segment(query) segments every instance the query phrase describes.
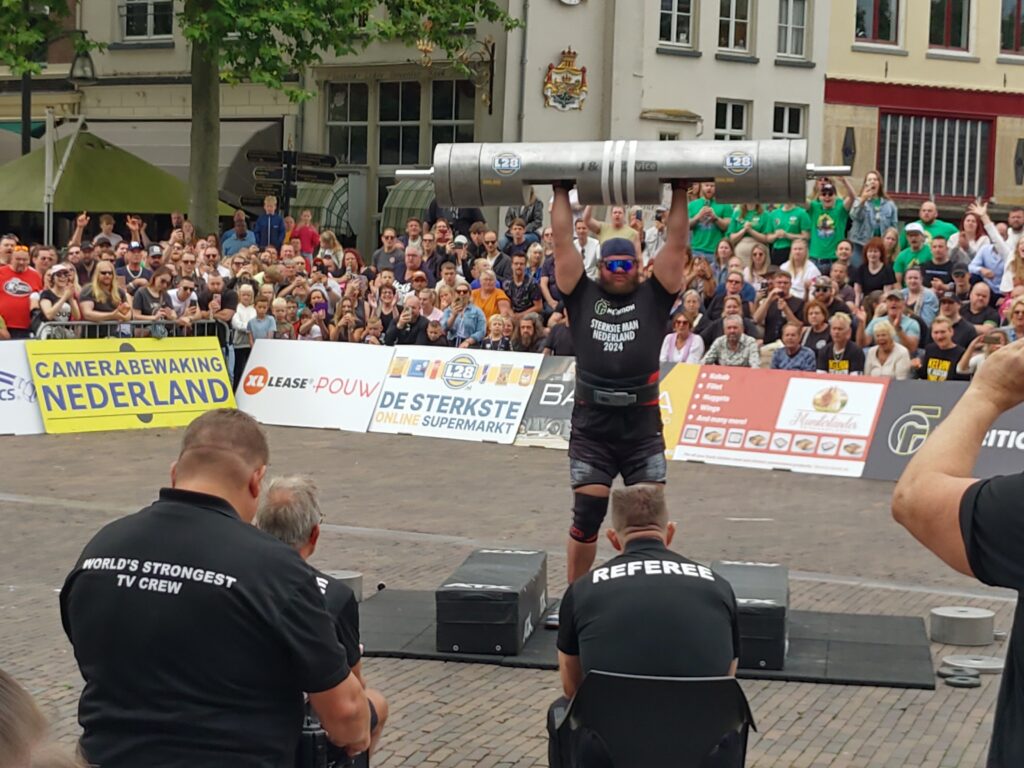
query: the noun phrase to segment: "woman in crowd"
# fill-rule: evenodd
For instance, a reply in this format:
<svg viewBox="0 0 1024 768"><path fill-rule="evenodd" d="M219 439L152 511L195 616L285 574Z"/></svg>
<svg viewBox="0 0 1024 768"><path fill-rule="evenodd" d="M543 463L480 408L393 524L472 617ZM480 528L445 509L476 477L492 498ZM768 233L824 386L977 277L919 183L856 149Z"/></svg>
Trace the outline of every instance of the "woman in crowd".
<svg viewBox="0 0 1024 768"><path fill-rule="evenodd" d="M540 352L544 345L544 329L539 315L534 312L528 312L521 317L515 325L511 340L511 351L534 353Z"/></svg>
<svg viewBox="0 0 1024 768"><path fill-rule="evenodd" d="M890 265L894 264L900 252L899 243L899 230L895 227L888 227L881 237L884 244L885 263Z"/></svg>
<svg viewBox="0 0 1024 768"><path fill-rule="evenodd" d="M1005 331L1011 343L1024 338L1024 296L1018 296L1011 301L1009 308L1006 314L1006 320L1009 324L1004 326L1001 330Z"/></svg>
<svg viewBox="0 0 1024 768"><path fill-rule="evenodd" d="M479 275L480 287L472 291L472 300L488 318L496 314L508 314L511 310L511 303L509 298L503 290L497 287L497 277L492 269L486 269Z"/></svg>
<svg viewBox="0 0 1024 768"><path fill-rule="evenodd" d="M373 314L380 318L385 334L393 321L394 323L399 317L400 311L394 286L388 284L380 285L378 293L378 302Z"/></svg>
<svg viewBox="0 0 1024 768"><path fill-rule="evenodd" d="M858 305L862 302L863 297L876 291L885 291L897 289L897 280L891 265L887 260L884 241L880 238L873 238L865 245L864 252L865 262L855 270L854 280L855 300Z"/></svg>
<svg viewBox="0 0 1024 768"><path fill-rule="evenodd" d="M969 212L964 215L959 231L951 236L948 242L949 255L952 261L959 264L969 264L977 254L980 249L990 243L990 239L985 233L978 215L973 212Z"/></svg>
<svg viewBox="0 0 1024 768"><path fill-rule="evenodd" d="M757 242L750 250L749 259L751 264L743 269L744 280L759 293L770 281L769 275L771 268L768 246Z"/></svg>
<svg viewBox="0 0 1024 768"><path fill-rule="evenodd" d="M896 204L886 195L881 173L875 169L867 173L860 193L854 201L850 214L851 222L850 239L854 246L851 262L852 266L859 267L863 262L864 247L872 238L883 236L889 227L898 227L898 210Z"/></svg>
<svg viewBox="0 0 1024 768"><path fill-rule="evenodd" d="M1007 344L1007 335L1005 331L999 330L992 330L973 339L957 363L956 372L962 376L969 377L977 373L985 361L991 354Z"/></svg>
<svg viewBox="0 0 1024 768"><path fill-rule="evenodd" d="M440 284L436 289L438 300L437 306L442 312L451 305L455 295L454 289L450 286L446 284Z"/></svg>
<svg viewBox="0 0 1024 768"><path fill-rule="evenodd" d="M541 276L541 267L545 258L544 253L544 246L538 242L530 245L527 251L527 257L526 278L538 284Z"/></svg>
<svg viewBox="0 0 1024 768"><path fill-rule="evenodd" d="M743 203L736 208L727 231L728 239L733 248L736 255L742 260L744 267L752 263L752 254L757 245L767 243L765 232L768 224L768 217L761 204ZM766 249L766 262L768 261Z"/></svg>
<svg viewBox="0 0 1024 768"><path fill-rule="evenodd" d="M338 304L333 318L329 326L328 336L331 341L348 342L358 342L362 325L353 308L352 300L344 297ZM380 322L379 316L373 316Z"/></svg>
<svg viewBox="0 0 1024 768"><path fill-rule="evenodd" d="M700 336L694 333L690 319L684 311L675 316L672 323L673 332L669 333L663 340L660 355L660 362L681 363L679 362L698 363L703 358L705 350L704 342Z"/></svg>
<svg viewBox="0 0 1024 768"><path fill-rule="evenodd" d="M75 296L76 288L74 270L70 265L59 263L49 268L45 280L45 289L38 295L38 306L43 322L67 323L71 321L80 321L82 317L80 306ZM37 335L42 339L61 339L74 338L76 334L71 326L47 326Z"/></svg>
<svg viewBox="0 0 1024 768"><path fill-rule="evenodd" d="M864 375L869 376L889 377L898 380L909 379L911 370L909 351L903 346L894 341L895 331L889 320L883 320L876 323L873 329L873 334L876 344L866 350Z"/></svg>
<svg viewBox="0 0 1024 768"><path fill-rule="evenodd" d="M488 324L488 333L480 344L481 350L508 351L511 349L511 342L509 338L504 335L504 318L498 314L494 314L489 317Z"/></svg>
<svg viewBox="0 0 1024 768"><path fill-rule="evenodd" d="M249 321L256 318L255 297L253 287L248 284L238 285L237 292L239 302L231 321L233 336L234 359L233 364L233 382L236 390L251 354L251 349L248 331Z"/></svg>
<svg viewBox="0 0 1024 768"><path fill-rule="evenodd" d="M1016 289L1024 289L1024 237L1020 237L1017 241L1014 250L1010 254L1006 264L1000 286L1000 291L1007 297L1011 297Z"/></svg>
<svg viewBox="0 0 1024 768"><path fill-rule="evenodd" d="M805 324L802 334L801 345L809 348L816 354L825 348L831 340L830 329L826 307L819 300L813 299L805 304L803 320Z"/></svg>
<svg viewBox="0 0 1024 768"><path fill-rule="evenodd" d="M317 255L324 259L329 258L337 265L342 265L343 253L340 245L335 234L332 230L324 230L320 235L320 247Z"/></svg>
<svg viewBox="0 0 1024 768"><path fill-rule="evenodd" d="M137 290L132 301L133 319L137 321L149 321L155 324L139 330L139 335L150 335L158 338L167 337L168 329L161 321L172 323L176 322L177 316L169 295L174 276L170 267L160 267L151 274L147 285Z"/></svg>
<svg viewBox="0 0 1024 768"><path fill-rule="evenodd" d="M132 315L131 305L127 301L126 295L116 282L113 261L99 261L94 271L92 283L83 288L79 301L83 319L95 323L108 323L112 321L128 322ZM86 329L86 335L92 337L106 337L110 335L125 336L130 335L130 326L119 326L114 332L108 327L99 327L91 333Z"/></svg>
<svg viewBox="0 0 1024 768"><path fill-rule="evenodd" d="M717 286L712 269L707 260L702 257L693 257L690 262L684 281L684 289L696 292L701 299L702 307L708 305L715 295Z"/></svg>
<svg viewBox="0 0 1024 768"><path fill-rule="evenodd" d="M792 278L790 293L798 299L807 299L810 293L809 287L822 274L817 266L809 260L807 240L794 240L789 250L789 259L780 266L781 270L789 273Z"/></svg>
<svg viewBox="0 0 1024 768"><path fill-rule="evenodd" d="M729 270L728 264L735 255L735 251L728 239L723 238L716 247L713 267L713 273L715 278L716 286L723 285Z"/></svg>
<svg viewBox="0 0 1024 768"><path fill-rule="evenodd" d="M682 300L682 313L689 319L691 329L696 329L703 318L703 308L700 294L694 290L688 290L683 293Z"/></svg>
<svg viewBox="0 0 1024 768"><path fill-rule="evenodd" d="M181 232L182 244L187 247L193 247L197 244L199 239L196 232L194 225L191 221L186 220L182 223Z"/></svg>

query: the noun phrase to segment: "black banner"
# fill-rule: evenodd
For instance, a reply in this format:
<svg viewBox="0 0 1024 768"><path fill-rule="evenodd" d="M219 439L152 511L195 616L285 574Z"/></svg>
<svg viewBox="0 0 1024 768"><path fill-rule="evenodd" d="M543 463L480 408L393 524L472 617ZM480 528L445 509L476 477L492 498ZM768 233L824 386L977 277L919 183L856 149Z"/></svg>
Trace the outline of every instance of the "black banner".
<svg viewBox="0 0 1024 768"><path fill-rule="evenodd" d="M575 357L550 356L543 359L539 374L515 441L516 445L534 446L567 449L568 443L575 382Z"/></svg>
<svg viewBox="0 0 1024 768"><path fill-rule="evenodd" d="M912 457L932 432L951 411L968 387L966 383L958 382L892 381L889 386L863 474L866 479L897 480ZM999 418L986 435L974 471L975 476L982 477L1018 473L1024 470L1024 406L1019 406Z"/></svg>

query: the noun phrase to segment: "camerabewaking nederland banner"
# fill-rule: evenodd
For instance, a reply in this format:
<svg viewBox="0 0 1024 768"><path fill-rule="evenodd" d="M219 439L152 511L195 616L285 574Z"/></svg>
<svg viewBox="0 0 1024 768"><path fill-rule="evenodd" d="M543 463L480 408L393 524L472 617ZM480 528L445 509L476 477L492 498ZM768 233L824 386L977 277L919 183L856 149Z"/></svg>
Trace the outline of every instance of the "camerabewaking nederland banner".
<svg viewBox="0 0 1024 768"><path fill-rule="evenodd" d="M26 435L43 433L44 429L37 402L25 349L26 341L10 340L0 343L0 434Z"/></svg>
<svg viewBox="0 0 1024 768"><path fill-rule="evenodd" d="M476 441L490 441L507 444L514 441L535 384L543 357L538 354L408 346L397 348L370 426L370 432L406 434Z"/></svg>
<svg viewBox="0 0 1024 768"><path fill-rule="evenodd" d="M59 433L185 426L202 413L217 408L234 407L235 403L223 356L215 337L198 338L65 340L28 341L26 349L37 399L47 433Z"/></svg>
<svg viewBox="0 0 1024 768"><path fill-rule="evenodd" d="M394 353L394 348L359 344L324 344L300 343L289 340L257 340L236 393L239 408L265 424L332 429L360 432L367 431Z"/></svg>
<svg viewBox="0 0 1024 768"><path fill-rule="evenodd" d="M778 468L801 472L857 477L862 474L889 380L863 377L844 377L731 367L701 366L673 455L675 459L754 468Z"/></svg>

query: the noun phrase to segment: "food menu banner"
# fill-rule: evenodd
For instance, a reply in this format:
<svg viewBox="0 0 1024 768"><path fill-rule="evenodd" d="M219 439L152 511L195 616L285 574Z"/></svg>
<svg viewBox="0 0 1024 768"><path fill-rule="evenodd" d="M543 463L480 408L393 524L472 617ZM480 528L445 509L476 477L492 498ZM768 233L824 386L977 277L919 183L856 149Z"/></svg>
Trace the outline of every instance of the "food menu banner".
<svg viewBox="0 0 1024 768"><path fill-rule="evenodd" d="M861 477L889 380L861 377L841 377L729 367L700 366L673 455L674 459L756 468L777 468L801 472L856 477Z"/></svg>

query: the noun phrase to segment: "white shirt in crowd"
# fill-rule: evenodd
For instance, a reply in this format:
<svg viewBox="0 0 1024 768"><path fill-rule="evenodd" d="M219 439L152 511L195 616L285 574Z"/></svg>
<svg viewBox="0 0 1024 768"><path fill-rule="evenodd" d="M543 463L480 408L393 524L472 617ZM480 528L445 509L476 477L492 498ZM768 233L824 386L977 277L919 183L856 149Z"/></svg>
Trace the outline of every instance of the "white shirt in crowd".
<svg viewBox="0 0 1024 768"><path fill-rule="evenodd" d="M600 275L599 265L600 251L600 245L596 237L588 236L586 243L582 246L578 238L574 240L574 244L583 257L585 272L592 280L598 280Z"/></svg>
<svg viewBox="0 0 1024 768"><path fill-rule="evenodd" d="M702 337L691 332L682 348L676 348L676 332L667 334L663 341L660 354L660 362L681 363L699 363L705 354L705 347Z"/></svg>

